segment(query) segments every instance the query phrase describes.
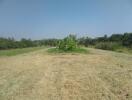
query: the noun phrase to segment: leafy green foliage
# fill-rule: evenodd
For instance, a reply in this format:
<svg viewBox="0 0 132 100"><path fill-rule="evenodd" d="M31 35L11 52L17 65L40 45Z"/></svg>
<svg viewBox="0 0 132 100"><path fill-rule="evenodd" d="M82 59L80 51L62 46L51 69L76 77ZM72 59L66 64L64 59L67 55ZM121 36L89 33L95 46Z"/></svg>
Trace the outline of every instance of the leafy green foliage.
<svg viewBox="0 0 132 100"><path fill-rule="evenodd" d="M116 42L122 42L123 36L122 34L113 34L109 37L109 41Z"/></svg>
<svg viewBox="0 0 132 100"><path fill-rule="evenodd" d="M122 40L123 45L128 47L132 48L132 33L128 34L130 33L125 33L123 37L123 42Z"/></svg>
<svg viewBox="0 0 132 100"><path fill-rule="evenodd" d="M58 49L65 51L72 51L76 49L77 48L77 44L76 37L73 35L69 35L69 36L60 41L59 41L58 45Z"/></svg>
<svg viewBox="0 0 132 100"><path fill-rule="evenodd" d="M21 39L21 41L16 41L12 38L7 38L9 39L4 38L0 38L0 50L3 49L11 49L15 48L13 49L18 48L23 48L30 47L34 47L35 45L33 41L29 39Z"/></svg>
<svg viewBox="0 0 132 100"><path fill-rule="evenodd" d="M46 46L56 46L58 41L60 40L57 39L50 39L38 40L34 40L34 41L30 39L24 39L24 38L19 41L17 41L12 38L0 38L0 50L5 50L9 49L22 48L32 47L43 46L43 45Z"/></svg>
<svg viewBox="0 0 132 100"><path fill-rule="evenodd" d="M77 44L76 36L74 35L70 35L68 36L62 40L61 39L58 43L58 46L56 48L52 48L47 51L50 53L88 53L88 50L87 50L83 48L78 47Z"/></svg>

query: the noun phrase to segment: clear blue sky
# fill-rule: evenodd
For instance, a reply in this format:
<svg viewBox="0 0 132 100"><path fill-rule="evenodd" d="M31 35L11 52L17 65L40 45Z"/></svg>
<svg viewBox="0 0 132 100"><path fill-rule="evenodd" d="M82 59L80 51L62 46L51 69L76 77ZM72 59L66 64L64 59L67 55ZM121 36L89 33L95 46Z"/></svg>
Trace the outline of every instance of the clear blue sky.
<svg viewBox="0 0 132 100"><path fill-rule="evenodd" d="M35 39L50 38L61 38L69 34L70 33L75 33L79 36L87 35L92 37L103 36L104 34L108 34L109 35L113 33L117 33L132 32L132 0L0 0L0 37L14 37L18 39L22 38L22 37Z"/></svg>

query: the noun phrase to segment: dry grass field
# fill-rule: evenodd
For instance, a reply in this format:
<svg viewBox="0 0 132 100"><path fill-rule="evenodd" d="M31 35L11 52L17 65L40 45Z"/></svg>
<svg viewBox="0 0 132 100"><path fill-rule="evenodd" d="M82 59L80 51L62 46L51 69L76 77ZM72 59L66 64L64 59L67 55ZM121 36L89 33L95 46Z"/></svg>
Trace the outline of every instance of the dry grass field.
<svg viewBox="0 0 132 100"><path fill-rule="evenodd" d="M0 57L0 100L132 100L132 55L125 54L108 51L99 50L95 49L89 49L89 54L52 54L46 53L46 49L43 49L32 52L13 56L7 57L9 56L4 56Z"/></svg>

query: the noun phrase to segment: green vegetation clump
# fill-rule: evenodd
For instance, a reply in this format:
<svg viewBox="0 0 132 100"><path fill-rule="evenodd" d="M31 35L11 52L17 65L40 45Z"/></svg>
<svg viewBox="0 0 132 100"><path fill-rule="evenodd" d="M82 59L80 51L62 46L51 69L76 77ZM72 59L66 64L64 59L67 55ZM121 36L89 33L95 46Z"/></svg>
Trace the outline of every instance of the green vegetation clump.
<svg viewBox="0 0 132 100"><path fill-rule="evenodd" d="M68 36L62 40L60 40L56 48L49 49L48 52L53 53L87 53L87 50L83 48L78 47L76 37L75 35L70 35Z"/></svg>
<svg viewBox="0 0 132 100"><path fill-rule="evenodd" d="M58 45L58 49L64 51L72 51L77 49L77 44L76 37L73 35L69 35L68 37L64 38L64 39L59 41Z"/></svg>
<svg viewBox="0 0 132 100"><path fill-rule="evenodd" d="M132 48L132 33L128 34L129 33L125 33L123 36L122 42L123 46L125 46L131 48Z"/></svg>
<svg viewBox="0 0 132 100"><path fill-rule="evenodd" d="M116 51L115 50L119 48L120 48L120 44L112 42L101 42L97 44L96 43L95 48L99 49L108 50Z"/></svg>
<svg viewBox="0 0 132 100"><path fill-rule="evenodd" d="M2 50L14 49L23 48L33 47L48 46L56 46L56 45L59 40L60 39L50 39L36 40L26 39L24 38L18 41L17 41L13 38L4 38L0 37L0 50Z"/></svg>

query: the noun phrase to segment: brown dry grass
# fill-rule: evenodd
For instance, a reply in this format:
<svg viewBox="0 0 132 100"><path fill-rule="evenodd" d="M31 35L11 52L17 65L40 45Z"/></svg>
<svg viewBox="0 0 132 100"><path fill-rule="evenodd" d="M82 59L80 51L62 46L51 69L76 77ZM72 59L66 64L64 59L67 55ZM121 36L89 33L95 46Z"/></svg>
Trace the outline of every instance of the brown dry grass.
<svg viewBox="0 0 132 100"><path fill-rule="evenodd" d="M132 55L111 52L93 49L89 49L91 54L48 54L45 49L30 53L9 57L0 57L0 100L132 100Z"/></svg>

